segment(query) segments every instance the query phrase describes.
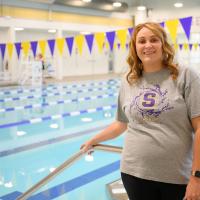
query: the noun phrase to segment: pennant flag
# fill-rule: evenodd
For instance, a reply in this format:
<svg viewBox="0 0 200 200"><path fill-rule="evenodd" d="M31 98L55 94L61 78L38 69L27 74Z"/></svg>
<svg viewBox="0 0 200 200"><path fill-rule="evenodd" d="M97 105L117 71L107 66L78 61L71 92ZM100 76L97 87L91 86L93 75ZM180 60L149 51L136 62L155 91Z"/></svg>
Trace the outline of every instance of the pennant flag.
<svg viewBox="0 0 200 200"><path fill-rule="evenodd" d="M131 38L134 30L133 28L128 28L128 29L130 36Z"/></svg>
<svg viewBox="0 0 200 200"><path fill-rule="evenodd" d="M36 55L36 54L38 42L36 41L32 41L30 42L32 51L35 59Z"/></svg>
<svg viewBox="0 0 200 200"><path fill-rule="evenodd" d="M106 40L104 47L107 49L109 49L109 44Z"/></svg>
<svg viewBox="0 0 200 200"><path fill-rule="evenodd" d="M162 22L160 23L159 23L161 27L163 27L164 29L165 24L166 23Z"/></svg>
<svg viewBox="0 0 200 200"><path fill-rule="evenodd" d="M39 48L40 46L41 53L44 59L46 51L46 40L41 40L37 43L39 43Z"/></svg>
<svg viewBox="0 0 200 200"><path fill-rule="evenodd" d="M184 50L187 50L188 48L188 44L186 43L183 44Z"/></svg>
<svg viewBox="0 0 200 200"><path fill-rule="evenodd" d="M85 35L85 37L90 53L91 53L94 39L94 34L88 34L90 35Z"/></svg>
<svg viewBox="0 0 200 200"><path fill-rule="evenodd" d="M190 33L192 21L192 17L186 17L188 18L183 18L179 19L182 26L184 30L188 40L189 40L190 36Z"/></svg>
<svg viewBox="0 0 200 200"><path fill-rule="evenodd" d="M84 39L84 36L83 35L79 35L75 37L75 42L77 46L78 50L81 56L82 52Z"/></svg>
<svg viewBox="0 0 200 200"><path fill-rule="evenodd" d="M13 51L13 45L14 47L13 43L7 43L8 54L10 59L11 59Z"/></svg>
<svg viewBox="0 0 200 200"><path fill-rule="evenodd" d="M19 42L20 43L15 43L15 46L18 58L19 59L21 48L21 43Z"/></svg>
<svg viewBox="0 0 200 200"><path fill-rule="evenodd" d="M112 32L106 32L106 36L110 47L111 52L113 49L113 48L115 37L115 31L110 31Z"/></svg>
<svg viewBox="0 0 200 200"><path fill-rule="evenodd" d="M118 49L120 49L120 43L117 44Z"/></svg>
<svg viewBox="0 0 200 200"><path fill-rule="evenodd" d="M21 44L24 55L26 58L28 55L28 54L30 47L30 42L22 42Z"/></svg>
<svg viewBox="0 0 200 200"><path fill-rule="evenodd" d="M126 48L128 51L129 47L129 44L127 42L126 44Z"/></svg>
<svg viewBox="0 0 200 200"><path fill-rule="evenodd" d="M189 44L189 48L191 52L193 45L193 44Z"/></svg>
<svg viewBox="0 0 200 200"><path fill-rule="evenodd" d="M194 45L194 49L197 50L198 46L198 43L195 43Z"/></svg>
<svg viewBox="0 0 200 200"><path fill-rule="evenodd" d="M101 53L103 49L105 40L105 34L103 33L95 33L95 40L96 40L99 52Z"/></svg>
<svg viewBox="0 0 200 200"><path fill-rule="evenodd" d="M126 43L127 34L127 30L118 30L116 31L117 35L117 36L120 42L122 49L125 49Z"/></svg>
<svg viewBox="0 0 200 200"><path fill-rule="evenodd" d="M3 61L5 53L6 44L0 44L0 47L2 58Z"/></svg>
<svg viewBox="0 0 200 200"><path fill-rule="evenodd" d="M52 57L54 55L55 41L55 39L51 39L53 40L48 40L48 44Z"/></svg>
<svg viewBox="0 0 200 200"><path fill-rule="evenodd" d="M174 49L177 50L178 50L179 45L176 43L174 45Z"/></svg>
<svg viewBox="0 0 200 200"><path fill-rule="evenodd" d="M179 49L182 50L183 44L179 44Z"/></svg>
<svg viewBox="0 0 200 200"><path fill-rule="evenodd" d="M65 39L66 41L69 52L70 56L72 54L73 44L74 41L74 37L69 37L71 38L67 38Z"/></svg>
<svg viewBox="0 0 200 200"><path fill-rule="evenodd" d="M117 48L117 44L118 43L114 42L113 47L115 50Z"/></svg>
<svg viewBox="0 0 200 200"><path fill-rule="evenodd" d="M57 38L56 41L57 47L59 52L61 56L63 55L64 43L65 42L64 38Z"/></svg>
<svg viewBox="0 0 200 200"><path fill-rule="evenodd" d="M177 32L178 24L179 23L178 19L174 20L170 20L166 21L166 25L168 29L173 43L176 43Z"/></svg>

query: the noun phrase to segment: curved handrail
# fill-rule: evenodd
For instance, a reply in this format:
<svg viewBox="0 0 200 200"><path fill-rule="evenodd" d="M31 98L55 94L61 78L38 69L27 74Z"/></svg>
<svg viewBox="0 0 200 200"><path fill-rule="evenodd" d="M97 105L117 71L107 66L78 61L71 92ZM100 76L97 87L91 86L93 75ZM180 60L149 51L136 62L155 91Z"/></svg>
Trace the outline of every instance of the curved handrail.
<svg viewBox="0 0 200 200"><path fill-rule="evenodd" d="M45 185L51 180L58 175L64 170L70 166L83 155L84 155L84 153L81 149L78 153L76 153L67 160L64 162L52 172L37 183L34 185L29 189L17 198L16 200L25 200L38 190L43 186ZM96 144L98 145L94 145L93 148L99 150L108 151L117 153L121 153L122 149L123 148L109 145Z"/></svg>

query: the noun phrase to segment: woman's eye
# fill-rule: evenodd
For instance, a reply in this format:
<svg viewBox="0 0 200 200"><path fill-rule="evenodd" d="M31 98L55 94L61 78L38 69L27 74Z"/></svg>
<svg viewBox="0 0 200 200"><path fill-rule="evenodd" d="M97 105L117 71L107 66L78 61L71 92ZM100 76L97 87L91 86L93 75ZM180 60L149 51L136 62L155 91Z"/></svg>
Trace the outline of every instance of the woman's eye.
<svg viewBox="0 0 200 200"><path fill-rule="evenodd" d="M159 40L157 38L153 38L152 37L151 42L157 42Z"/></svg>
<svg viewBox="0 0 200 200"><path fill-rule="evenodd" d="M143 44L145 43L145 40L139 40L138 43Z"/></svg>

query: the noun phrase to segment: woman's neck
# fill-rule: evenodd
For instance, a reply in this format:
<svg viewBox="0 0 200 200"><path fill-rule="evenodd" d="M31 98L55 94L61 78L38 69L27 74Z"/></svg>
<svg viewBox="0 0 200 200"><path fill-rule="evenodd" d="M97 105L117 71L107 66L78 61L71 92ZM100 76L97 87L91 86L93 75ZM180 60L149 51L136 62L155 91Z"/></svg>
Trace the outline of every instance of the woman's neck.
<svg viewBox="0 0 200 200"><path fill-rule="evenodd" d="M163 68L162 63L159 63L155 64L143 64L143 68L144 72L154 72L159 71Z"/></svg>

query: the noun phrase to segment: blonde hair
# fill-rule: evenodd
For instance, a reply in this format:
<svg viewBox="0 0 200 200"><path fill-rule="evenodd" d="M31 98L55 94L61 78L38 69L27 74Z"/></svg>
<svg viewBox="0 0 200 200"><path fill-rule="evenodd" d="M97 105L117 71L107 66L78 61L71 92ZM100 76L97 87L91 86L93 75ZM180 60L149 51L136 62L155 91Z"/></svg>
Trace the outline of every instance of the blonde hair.
<svg viewBox="0 0 200 200"><path fill-rule="evenodd" d="M143 67L143 65L136 52L136 37L139 31L144 27L150 30L161 40L163 53L163 57L162 64L169 69L173 80L177 79L178 73L177 64L173 63L175 53L174 50L167 40L167 35L165 31L160 25L161 24L150 22L145 22L147 23L140 24L135 27L131 40L129 44L130 49L129 50L129 54L127 60L127 61L129 65L129 71L126 77L129 84L131 84L138 80L138 79L142 77Z"/></svg>

